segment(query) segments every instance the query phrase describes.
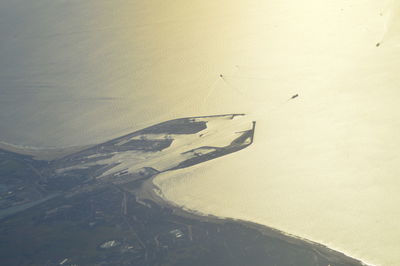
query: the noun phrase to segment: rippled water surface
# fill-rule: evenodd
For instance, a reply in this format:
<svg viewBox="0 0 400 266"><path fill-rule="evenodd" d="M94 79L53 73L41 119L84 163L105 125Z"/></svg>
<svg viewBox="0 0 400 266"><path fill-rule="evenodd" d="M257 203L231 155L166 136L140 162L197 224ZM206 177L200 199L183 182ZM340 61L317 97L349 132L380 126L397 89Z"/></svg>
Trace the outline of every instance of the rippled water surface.
<svg viewBox="0 0 400 266"><path fill-rule="evenodd" d="M400 264L399 187L400 114L398 105L400 79L398 73L400 65L400 11L396 1L355 0L319 1L315 0L227 1L153 1L98 1L4 0L0 4L0 141L35 147L64 147L96 143L162 121L179 117L238 112L245 112L257 122L255 142L249 149L174 174L161 175L156 181L168 199L201 212L251 220L272 226L290 233L324 243L368 262L384 265ZM288 100L293 94L299 94L299 98Z"/></svg>

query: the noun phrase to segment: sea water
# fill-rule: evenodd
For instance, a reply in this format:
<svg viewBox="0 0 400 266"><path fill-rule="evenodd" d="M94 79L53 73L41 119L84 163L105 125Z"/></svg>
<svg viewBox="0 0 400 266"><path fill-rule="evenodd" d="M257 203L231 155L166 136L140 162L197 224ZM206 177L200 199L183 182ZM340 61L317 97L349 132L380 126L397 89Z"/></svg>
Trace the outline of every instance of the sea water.
<svg viewBox="0 0 400 266"><path fill-rule="evenodd" d="M292 234L322 243L368 262L380 265L398 265L400 261L399 245L400 233L399 184L400 114L398 106L400 78L398 72L400 65L399 41L400 25L398 5L393 1L356 0L321 1L314 0L228 1L121 1L59 1L41 0L37 1L7 0L0 2L0 140L13 144L42 147L63 147L97 143L166 120L180 117L227 113L244 112L257 122L255 142L247 149L194 167L161 175L155 181L166 198L178 204L202 213L250 220L271 226ZM290 99L296 93L299 97Z"/></svg>

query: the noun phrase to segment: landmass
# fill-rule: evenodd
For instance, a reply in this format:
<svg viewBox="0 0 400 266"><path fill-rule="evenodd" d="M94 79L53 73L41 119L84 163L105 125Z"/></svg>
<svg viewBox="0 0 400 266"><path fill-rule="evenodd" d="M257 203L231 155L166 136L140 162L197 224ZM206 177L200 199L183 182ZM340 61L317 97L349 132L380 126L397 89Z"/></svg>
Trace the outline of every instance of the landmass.
<svg viewBox="0 0 400 266"><path fill-rule="evenodd" d="M161 173L191 166L219 158L246 148L254 142L257 122L251 121L243 114L222 115L184 118L167 121L100 144L87 147L64 156L46 160L0 148L0 265L202 265L302 265L306 266L321 265L329 266L364 265L360 261L316 243L286 234L272 228L244 221L200 215L180 208L160 197L152 181L154 177Z"/></svg>

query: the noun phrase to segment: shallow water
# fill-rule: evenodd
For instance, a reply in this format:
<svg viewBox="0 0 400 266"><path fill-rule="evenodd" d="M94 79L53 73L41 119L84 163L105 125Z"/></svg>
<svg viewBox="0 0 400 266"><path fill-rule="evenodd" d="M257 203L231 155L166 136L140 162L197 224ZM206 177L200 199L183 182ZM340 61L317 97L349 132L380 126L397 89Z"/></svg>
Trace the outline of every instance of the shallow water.
<svg viewBox="0 0 400 266"><path fill-rule="evenodd" d="M327 3L315 0L299 1L176 1L172 4L161 1L9 1L0 2L0 140L15 144L43 147L58 147L82 145L99 142L162 121L179 117L238 112L245 112L258 121L255 142L249 149L177 173L161 176L156 180L167 198L200 212L251 220L329 245L368 262L383 265L396 265L400 262L399 243L400 236L399 211L398 151L400 147L398 101L399 95L399 10L394 1L342 0ZM293 100L287 100L296 93L301 96Z"/></svg>

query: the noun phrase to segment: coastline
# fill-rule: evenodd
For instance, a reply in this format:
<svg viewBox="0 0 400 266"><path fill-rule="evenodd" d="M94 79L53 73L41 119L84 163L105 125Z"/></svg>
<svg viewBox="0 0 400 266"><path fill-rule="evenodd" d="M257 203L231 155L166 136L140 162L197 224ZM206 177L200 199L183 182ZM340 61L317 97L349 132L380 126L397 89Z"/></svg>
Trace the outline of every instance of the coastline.
<svg viewBox="0 0 400 266"><path fill-rule="evenodd" d="M109 263L115 259L119 263L124 260L136 260L137 265L156 265L155 261L167 261L170 255L177 256L189 245L191 250L185 258L196 262L196 256L209 261L210 265L264 265L265 261L279 265L321 265L350 266L371 265L325 245L264 225L249 221L206 214L176 204L164 196L162 191L154 181L160 173L188 167L241 150L252 144L255 130L255 121L245 123L244 131L238 131L235 114L188 118L172 120L144 129L69 155L54 161L37 161L31 156L11 153L3 153L4 160L11 163L9 167L25 167L25 171L15 177L26 183L25 187L33 186L37 189L29 194L19 187L11 188L9 201L16 206L22 202L16 199L24 196L27 203L45 198L55 191L61 191L62 196L12 215L3 221L3 225L9 225L12 230L23 228L32 239L36 238L35 234L41 234L36 222L17 225L22 221L34 221L38 219L43 226L60 226L50 230L49 234L40 236L48 243L40 246L45 249L46 245L54 245L52 234L58 235L63 244L68 244L62 239L65 231L63 227L67 217L73 222L66 227L70 230L79 230L83 233L89 228L93 228L92 236L101 237L90 240L90 244L94 247L106 241L119 241L124 244L113 252L126 252L127 248L137 244L142 250L136 250L140 257L127 256L119 258L104 257L99 253L89 259L88 264L98 261ZM145 164L137 169L118 168L123 161L112 159L115 154L122 155L126 166L133 165L139 158L128 153L133 150L137 153L153 154L153 160L143 159ZM88 259L79 256L79 248L69 253L70 259L79 263ZM60 260L64 253L63 249L52 251L52 260ZM4 235L14 244L20 233L18 229L13 235ZM41 263L47 260L47 255L39 256L32 255L32 259ZM157 163L164 158L168 159L165 169L160 169ZM216 145L214 135L222 132L222 137ZM154 262L147 261L149 252L154 254ZM71 235L71 244L80 238ZM25 176L36 176L31 180L24 180ZM100 202L95 209L90 202ZM108 232L101 238L105 225ZM205 253L198 255L199 246ZM154 134L164 134L153 139ZM43 183L48 184L43 191ZM82 205L86 205L86 209L82 211ZM172 144L171 135L176 143ZM237 264L239 260L246 264ZM124 237L131 233L131 238ZM224 264L217 264L221 259ZM229 136L228 146L225 142ZM209 142L216 146L208 146ZM90 248L86 252L94 252ZM25 248L32 249L28 244ZM232 123L233 127L226 129ZM4 250L4 255L10 253ZM10 261L16 259L11 256Z"/></svg>
<svg viewBox="0 0 400 266"><path fill-rule="evenodd" d="M368 263L337 249L330 248L326 245L301 237L261 224L245 220L231 218L229 217L221 217L204 213L181 206L178 205L172 201L168 200L163 194L161 189L153 182L157 175L144 181L141 187L137 190L136 195L142 200L152 201L162 207L171 209L174 214L182 217L199 220L199 221L217 224L223 224L229 222L233 222L238 223L248 228L254 229L261 233L262 235L278 239L288 243L310 249L332 260L344 261L351 265L376 266L376 265Z"/></svg>
<svg viewBox="0 0 400 266"><path fill-rule="evenodd" d="M55 148L57 147L51 148L52 147L44 148L34 147L14 144L5 142L0 140L0 149L1 149L15 153L30 156L34 159L38 160L42 160L49 161L59 159L70 154L72 154L91 147L95 145L73 146L69 147Z"/></svg>

